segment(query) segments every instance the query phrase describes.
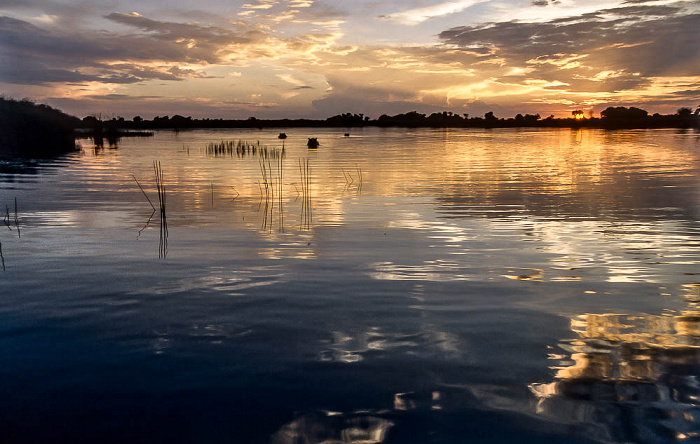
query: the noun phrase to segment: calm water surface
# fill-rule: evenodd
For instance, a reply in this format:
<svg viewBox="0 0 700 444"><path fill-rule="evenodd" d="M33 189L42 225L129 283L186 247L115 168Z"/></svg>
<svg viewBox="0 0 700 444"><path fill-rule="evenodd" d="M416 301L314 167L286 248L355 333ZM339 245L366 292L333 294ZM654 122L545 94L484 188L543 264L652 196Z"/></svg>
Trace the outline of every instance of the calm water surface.
<svg viewBox="0 0 700 444"><path fill-rule="evenodd" d="M349 138L336 129L288 129L284 146L274 130L159 132L153 138L123 139L117 149L94 150L86 140L80 153L55 162L0 165L0 203L5 220L0 235L5 272L0 272L0 442L388 443L535 442L691 442L700 440L700 143L697 132L570 130L353 130ZM211 153L206 144L226 140L254 142L256 151ZM165 191L164 218L159 210L153 161L161 162ZM316 151L304 146L311 135L322 143Z"/></svg>

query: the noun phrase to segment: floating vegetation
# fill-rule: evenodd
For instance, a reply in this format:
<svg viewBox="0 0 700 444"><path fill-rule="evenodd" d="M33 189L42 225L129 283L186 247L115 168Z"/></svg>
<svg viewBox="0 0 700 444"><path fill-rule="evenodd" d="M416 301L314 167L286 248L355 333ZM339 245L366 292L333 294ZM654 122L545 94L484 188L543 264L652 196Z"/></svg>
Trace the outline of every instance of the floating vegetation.
<svg viewBox="0 0 700 444"><path fill-rule="evenodd" d="M167 247L168 231L166 213L166 196L163 177L163 174L160 161L154 161L154 168L155 178L159 201L160 213L160 231L159 254L159 258L165 258L167 254Z"/></svg>
<svg viewBox="0 0 700 444"><path fill-rule="evenodd" d="M227 141L222 141L218 143L210 143L206 145L206 154L216 157L234 157L232 156L243 157L248 155L259 156L268 159L275 159L284 157L285 153L284 145L282 148L267 147L259 142L253 143L241 140L231 140Z"/></svg>

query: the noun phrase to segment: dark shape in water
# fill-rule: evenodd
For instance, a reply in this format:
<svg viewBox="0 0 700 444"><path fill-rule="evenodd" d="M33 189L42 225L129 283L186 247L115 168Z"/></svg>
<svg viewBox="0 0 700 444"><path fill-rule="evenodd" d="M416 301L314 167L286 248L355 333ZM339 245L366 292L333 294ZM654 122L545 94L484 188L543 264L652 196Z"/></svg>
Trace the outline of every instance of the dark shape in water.
<svg viewBox="0 0 700 444"><path fill-rule="evenodd" d="M349 137L350 135L350 133L346 133L348 132L344 133L344 137Z"/></svg>
<svg viewBox="0 0 700 444"><path fill-rule="evenodd" d="M320 144L317 139L318 138L309 138L307 144L308 147L311 148L317 148Z"/></svg>
<svg viewBox="0 0 700 444"><path fill-rule="evenodd" d="M278 139L286 139L287 137L286 133L283 132L278 135Z"/></svg>

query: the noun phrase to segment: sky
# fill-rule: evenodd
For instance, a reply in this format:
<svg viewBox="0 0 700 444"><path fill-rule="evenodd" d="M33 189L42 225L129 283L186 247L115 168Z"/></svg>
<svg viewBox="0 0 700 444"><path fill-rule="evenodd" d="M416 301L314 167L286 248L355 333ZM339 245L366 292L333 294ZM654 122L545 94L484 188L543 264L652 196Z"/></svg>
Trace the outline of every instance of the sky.
<svg viewBox="0 0 700 444"><path fill-rule="evenodd" d="M578 109L597 115L608 106L635 106L664 114L675 113L678 108L700 106L700 0L657 1L637 0L238 0L0 0L0 93L6 97L26 98L53 106L80 117L90 115L150 118L178 114L200 118L323 118L342 113L362 113L373 118L411 111L429 113L445 110L477 117L491 110L499 117L511 117L518 113L565 116Z"/></svg>

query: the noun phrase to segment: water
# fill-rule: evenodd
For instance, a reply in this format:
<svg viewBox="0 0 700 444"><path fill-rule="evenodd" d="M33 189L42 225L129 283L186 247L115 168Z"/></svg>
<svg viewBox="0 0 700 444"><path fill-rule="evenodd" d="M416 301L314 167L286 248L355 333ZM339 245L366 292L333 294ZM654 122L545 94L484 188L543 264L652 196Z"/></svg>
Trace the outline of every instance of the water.
<svg viewBox="0 0 700 444"><path fill-rule="evenodd" d="M0 441L7 442L378 443L537 442L663 442L700 440L700 386L700 141L698 133L672 130L635 131L356 129L347 137L336 129L288 129L282 161L271 155L261 168L259 142L271 152L283 145L273 130L159 132L153 138L123 139L117 149L93 150L85 140L83 152L52 162L1 165L0 204L6 206L0 233L5 271L0 273ZM256 153L215 155L207 153L207 143L242 139L256 144ZM165 191L165 225L135 181L159 210L153 161L161 162ZM312 135L322 143L317 151L304 146Z"/></svg>

